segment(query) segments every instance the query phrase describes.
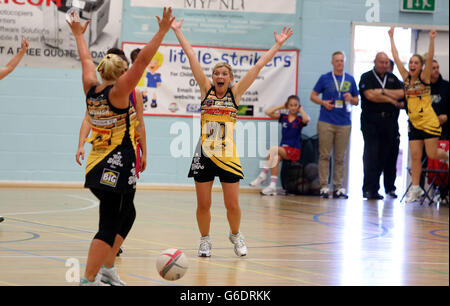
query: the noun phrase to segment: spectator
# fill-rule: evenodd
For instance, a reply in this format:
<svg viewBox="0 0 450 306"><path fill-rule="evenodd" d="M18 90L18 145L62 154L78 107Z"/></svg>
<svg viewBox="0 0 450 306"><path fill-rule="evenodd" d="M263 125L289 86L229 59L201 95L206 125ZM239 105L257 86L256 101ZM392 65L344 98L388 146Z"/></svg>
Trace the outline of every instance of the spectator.
<svg viewBox="0 0 450 306"><path fill-rule="evenodd" d="M381 52L376 55L373 69L363 74L359 84L362 111L361 116L361 129L364 140L363 164L364 166L363 197L370 199L383 199L383 196L378 193L381 173L384 173L384 183L385 193L392 198L398 197L395 193L396 165L400 145L398 120L400 103L397 101L404 97L404 93L403 86L396 76L390 72L390 62L388 57L385 53Z"/></svg>
<svg viewBox="0 0 450 306"><path fill-rule="evenodd" d="M290 160L294 162L298 161L300 159L301 149L301 133L302 129L309 121L309 117L304 111L299 99L297 95L291 95L283 105L273 107L267 110L266 113L270 118L277 119L282 125L282 138L280 146L271 147L268 155L266 165L256 179L249 184L253 187L258 187L267 181L267 174L271 168L270 173L271 171L270 185L262 190L262 195L276 195L276 184L278 177L279 163L283 160ZM287 108L290 112L286 115L281 114L277 111Z"/></svg>
<svg viewBox="0 0 450 306"><path fill-rule="evenodd" d="M321 189L320 194L322 198L329 198L329 187L328 189L330 156L332 149L334 162L333 173L333 198L348 198L343 187L344 163L344 159L347 149L349 141L351 128L351 105L358 105L359 101L359 93L354 78L349 74L344 72L345 60L344 52L338 51L332 54L332 61L333 71L324 74L320 77L313 90L310 99L315 103L321 105L317 129L319 140L319 174ZM322 99L318 96L322 93Z"/></svg>
<svg viewBox="0 0 450 306"><path fill-rule="evenodd" d="M449 140L448 127L448 98L449 82L443 79L440 73L439 67L439 63L435 60L433 60L431 76L431 99L433 108L437 115L442 128L441 140Z"/></svg>

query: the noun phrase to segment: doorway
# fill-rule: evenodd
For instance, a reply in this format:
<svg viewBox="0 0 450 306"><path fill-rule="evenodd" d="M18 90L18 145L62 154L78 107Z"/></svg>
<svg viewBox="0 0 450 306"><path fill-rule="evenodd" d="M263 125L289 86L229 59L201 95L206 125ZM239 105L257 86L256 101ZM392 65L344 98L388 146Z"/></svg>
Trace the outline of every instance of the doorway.
<svg viewBox="0 0 450 306"><path fill-rule="evenodd" d="M350 65L350 72L358 85L361 75L374 67L373 62L377 53L383 51L392 59L390 43L388 33L391 25L364 23L353 23L352 30L352 43ZM425 26L418 28L411 26L396 25L395 40L402 61L406 66L413 53L425 54L428 48L429 38L428 33L430 28L434 28L439 32L435 42L435 57L440 63L442 76L448 80L448 71L449 55L448 48L449 36L448 27L439 27ZM352 114L352 130L348 158L348 173L347 180L352 183L347 185L349 194L353 197L362 197L363 172L363 163L362 159L364 144L360 124L361 106L353 107ZM397 170L396 187L399 198L403 195L409 182L409 176L406 169L409 161L408 134L408 118L405 111L401 111L399 117L400 141L399 155L397 162ZM380 194L384 193L383 182L383 176L380 176ZM402 79L396 66L393 73L401 80Z"/></svg>

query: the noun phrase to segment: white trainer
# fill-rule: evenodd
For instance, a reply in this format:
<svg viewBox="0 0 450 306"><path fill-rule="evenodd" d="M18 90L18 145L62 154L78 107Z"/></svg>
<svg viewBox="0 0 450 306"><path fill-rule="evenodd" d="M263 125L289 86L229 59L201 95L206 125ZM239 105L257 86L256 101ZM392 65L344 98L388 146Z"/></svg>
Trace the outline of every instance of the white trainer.
<svg viewBox="0 0 450 306"><path fill-rule="evenodd" d="M275 195L277 194L276 187L275 187L271 185L268 186L261 191L261 194L264 195L271 195L269 196Z"/></svg>
<svg viewBox="0 0 450 306"><path fill-rule="evenodd" d="M321 187L320 193L320 197L323 198L327 198L325 199L329 198L329 189L326 187L322 188Z"/></svg>
<svg viewBox="0 0 450 306"><path fill-rule="evenodd" d="M205 236L200 238L200 244L198 252L198 256L201 257L210 257L211 255L211 251L212 245L210 236Z"/></svg>
<svg viewBox="0 0 450 306"><path fill-rule="evenodd" d="M111 286L108 284L104 283L101 281L102 277L103 276L99 273L98 273L95 278L93 282L91 282L83 276L80 280L80 286Z"/></svg>
<svg viewBox="0 0 450 306"><path fill-rule="evenodd" d="M232 244L233 242L234 246L234 250L237 256L241 257L247 255L248 250L244 241L244 236L239 232L235 235L234 235L230 232L229 238Z"/></svg>
<svg viewBox="0 0 450 306"><path fill-rule="evenodd" d="M420 198L424 193L424 192L420 187L414 188L416 187L411 187L406 196L406 203L416 202L420 200Z"/></svg>
<svg viewBox="0 0 450 306"><path fill-rule="evenodd" d="M264 177L260 175L250 183L251 188L252 187L261 187L261 185L266 183L267 182L267 178Z"/></svg>
<svg viewBox="0 0 450 306"><path fill-rule="evenodd" d="M125 286L126 284L125 282L121 280L119 276L115 267L108 268L104 266L103 265L99 272L101 275L101 281L112 286Z"/></svg>

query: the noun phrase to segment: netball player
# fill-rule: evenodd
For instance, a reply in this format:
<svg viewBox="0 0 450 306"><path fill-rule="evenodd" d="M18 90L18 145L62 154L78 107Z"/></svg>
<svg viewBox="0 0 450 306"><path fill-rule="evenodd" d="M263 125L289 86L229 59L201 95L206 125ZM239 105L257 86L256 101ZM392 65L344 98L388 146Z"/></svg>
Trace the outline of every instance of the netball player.
<svg viewBox="0 0 450 306"><path fill-rule="evenodd" d="M137 145L136 154L140 157L137 161L136 166L136 174L139 179L139 174L145 170L146 166L147 147L146 146L146 133L145 126L143 118L143 96L141 91L136 88L130 95L130 101L135 109L137 114L138 125L136 126L137 138L136 137ZM90 126L89 115L87 110L80 129L78 149L76 155L76 162L80 165L82 165L81 160L84 160L84 147L85 141L89 134L90 130ZM127 71L129 67L129 62L126 56L123 51L117 48L112 48L107 51L107 54L115 54L121 57L126 63Z"/></svg>
<svg viewBox="0 0 450 306"><path fill-rule="evenodd" d="M181 28L183 20L172 22L172 28L183 50L188 58L193 75L200 88L201 94L201 137L196 149L188 176L194 178L197 196L197 209L196 216L201 238L198 255L202 257L211 257L210 221L211 195L214 178L218 176L221 182L230 230L229 239L234 245L234 250L237 256L246 256L247 250L243 236L240 232L241 211L238 203L239 181L244 177L239 158L237 154L234 139L234 132L238 107L242 96L255 80L260 71L275 55L284 43L293 33L291 29L284 28L281 34L274 32L275 38L275 43L271 49L265 53L240 81L233 85L234 78L232 67L226 63L219 63L212 70L212 81L205 75L192 47L183 34Z"/></svg>
<svg viewBox="0 0 450 306"><path fill-rule="evenodd" d="M72 14L73 21L69 25L75 38L82 67L83 88L86 95L86 102L92 131L91 136L87 141L93 144L87 161L85 187L89 188L100 201L100 212L99 229L91 243L84 276L81 280L80 285L101 285L101 279L105 280L114 285L125 285L120 279L114 266L117 252L132 227L136 214L133 202L136 182L135 170L136 156L135 127L137 123L135 109L130 105L129 96L136 86L142 74L159 47L173 20L171 8L164 8L163 17L157 17L159 29L152 39L142 50L133 66L127 71L126 63L116 54L107 54L102 60L96 69L83 36L89 22L82 26L76 12ZM101 82L97 81L96 70L102 78ZM103 264L102 274L99 272Z"/></svg>
<svg viewBox="0 0 450 306"><path fill-rule="evenodd" d="M28 40L24 39L23 39L21 43L21 48L17 54L7 63L4 67L0 68L0 80L4 78L12 72L17 66L25 54L29 46ZM0 222L4 222L4 217L0 216Z"/></svg>
<svg viewBox="0 0 450 306"><path fill-rule="evenodd" d="M394 40L394 26L389 31L389 33L392 53L396 64L404 82L405 91L405 96L407 103L407 110L409 118L409 144L412 162L411 168L412 176L412 185L406 197L406 202L411 202L418 201L420 197L424 192L419 186L422 167L422 154L424 145L428 158L432 159L448 161L448 153L438 147L438 141L441 134L441 128L439 120L432 107L431 98L431 87L430 83L434 53L434 41L437 34L435 30L430 30L430 40L428 54L425 64L423 59L420 55L416 54L411 57L408 65L409 71L402 64Z"/></svg>
<svg viewBox="0 0 450 306"><path fill-rule="evenodd" d="M147 154L146 145L146 138L145 125L143 119L143 99L142 92L136 88L130 95L130 101L135 109L137 114L138 125L136 127L136 154L137 158L136 163L136 175L139 180L139 174L145 170L146 166L146 158ZM87 110L80 130L78 147L76 155L76 160L79 165L82 165L80 158L84 161L84 144L90 132L90 120ZM129 62L124 52L117 48L112 48L107 51L107 54L115 54L121 57L126 63L127 71L129 67ZM118 251L117 256L119 256L123 251L121 247Z"/></svg>
<svg viewBox="0 0 450 306"><path fill-rule="evenodd" d="M270 169L271 174L270 181L270 185L265 188L260 192L264 195L276 195L276 183L278 178L279 164L282 160L290 160L294 162L298 161L300 159L301 141L301 132L303 127L308 123L310 119L301 106L299 97L295 95L291 95L283 105L270 108L265 112L268 116L274 119L278 119L280 124L282 124L282 137L280 146L275 146L270 148L265 167L263 169L256 179L251 182L249 186L258 187L267 181L267 175ZM288 109L289 113L285 116L276 111L278 111L283 109Z"/></svg>

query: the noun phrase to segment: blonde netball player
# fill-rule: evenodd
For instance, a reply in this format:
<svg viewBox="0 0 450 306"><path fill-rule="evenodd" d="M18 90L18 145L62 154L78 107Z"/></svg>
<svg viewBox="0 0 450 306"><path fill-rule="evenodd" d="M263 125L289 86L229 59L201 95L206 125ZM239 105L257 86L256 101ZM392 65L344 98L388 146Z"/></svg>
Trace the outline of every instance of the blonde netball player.
<svg viewBox="0 0 450 306"><path fill-rule="evenodd" d="M411 152L412 166L411 164L412 178L412 186L406 197L406 202L411 202L418 201L420 197L424 192L419 186L422 167L422 155L424 144L428 158L432 159L448 161L448 153L438 147L438 141L441 134L441 128L439 120L432 107L431 98L431 84L430 84L434 51L434 41L437 34L435 30L430 30L430 40L428 54L425 64L422 57L416 54L411 57L408 65L409 71L402 64L394 40L394 26L388 32L390 39L392 52L395 62L404 81L405 93L407 104L407 110L409 118L409 144Z"/></svg>
<svg viewBox="0 0 450 306"><path fill-rule="evenodd" d="M146 143L146 131L143 116L143 112L144 108L143 103L143 96L142 92L137 87L130 95L129 99L136 111L137 115L138 125L136 126L137 138L136 136L137 144L136 153L138 158L136 164L136 174L139 179L139 173L144 171L146 167L147 148ZM80 129L78 147L76 155L76 162L80 165L82 165L81 160L84 160L84 153L85 155L84 145L90 132L90 122L87 110ZM107 54L115 54L120 56L126 63L126 69L128 70L129 66L129 62L124 52L117 48L112 48L107 51Z"/></svg>
<svg viewBox="0 0 450 306"><path fill-rule="evenodd" d="M152 39L142 50L133 66L127 72L125 62L116 54L107 54L96 69L84 39L83 34L89 22L82 26L76 13L72 15L73 21L69 25L75 38L82 67L82 79L91 126L92 134L89 140L93 144L87 161L85 187L89 188L100 201L100 212L99 229L91 243L84 276L81 280L80 285L101 285L102 280L114 285L124 285L117 273L114 264L118 250L132 227L136 214L133 201L135 192L136 176L135 169L136 157L135 153L136 147L135 137L136 113L129 100L129 96L137 84L142 74L159 47L173 20L171 8L164 8L162 19L157 17L159 29ZM97 81L96 70L100 73L102 82Z"/></svg>
<svg viewBox="0 0 450 306"><path fill-rule="evenodd" d="M284 43L293 33L291 29L284 28L281 34L274 33L275 37L275 43L271 49L265 53L240 81L232 85L234 79L232 67L226 63L220 63L215 66L212 73L212 81L205 75L192 47L183 34L181 28L183 20L172 22L172 28L183 50L188 58L193 75L200 87L201 95L201 138L195 152L188 177L194 177L197 196L197 208L196 217L201 236L198 257L211 257L210 221L211 195L214 178L218 176L221 182L230 230L229 239L234 245L234 250L237 256L247 256L247 249L243 236L240 232L241 212L238 201L239 187L239 181L244 177L239 158L237 154L234 139L234 132L238 107L242 96L254 81L260 71L275 55Z"/></svg>

